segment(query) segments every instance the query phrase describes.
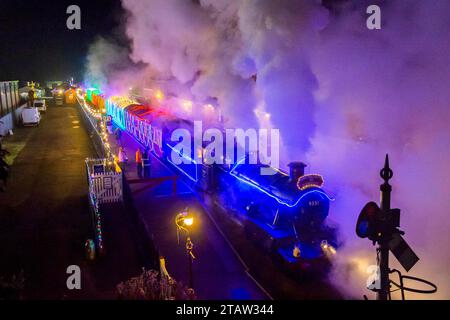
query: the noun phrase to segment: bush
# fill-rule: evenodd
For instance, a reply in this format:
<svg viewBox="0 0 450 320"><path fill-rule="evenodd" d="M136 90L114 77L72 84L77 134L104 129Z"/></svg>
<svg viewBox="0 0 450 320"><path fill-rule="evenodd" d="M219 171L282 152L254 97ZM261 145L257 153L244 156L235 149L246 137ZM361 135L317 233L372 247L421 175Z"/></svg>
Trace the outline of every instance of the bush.
<svg viewBox="0 0 450 320"><path fill-rule="evenodd" d="M119 299L128 300L192 300L196 299L194 290L188 288L181 283L178 282L173 279L169 279L166 277L161 277L157 271L143 269L142 275L132 278L125 282L118 284L116 288Z"/></svg>
<svg viewBox="0 0 450 320"><path fill-rule="evenodd" d="M0 300L16 300L21 299L21 296L24 286L25 279L23 270L17 275L13 275L10 280L3 276L0 276Z"/></svg>

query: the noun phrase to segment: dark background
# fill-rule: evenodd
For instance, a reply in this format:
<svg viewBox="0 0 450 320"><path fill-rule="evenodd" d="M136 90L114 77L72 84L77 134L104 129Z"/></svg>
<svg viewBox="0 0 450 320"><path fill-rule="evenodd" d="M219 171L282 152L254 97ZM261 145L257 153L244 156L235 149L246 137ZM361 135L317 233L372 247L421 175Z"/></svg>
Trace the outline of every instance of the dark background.
<svg viewBox="0 0 450 320"><path fill-rule="evenodd" d="M15 80L25 81L30 80L40 81L49 80L66 80L73 76L77 80L82 80L87 52L90 44L99 36L116 38L121 36L120 21L124 16L119 0L60 0L54 1L32 0L0 0L0 81ZM81 30L69 30L66 26L67 19L70 15L66 13L67 7L73 4L78 5L81 9Z"/></svg>
<svg viewBox="0 0 450 320"><path fill-rule="evenodd" d="M0 81L15 80L27 81L64 80L74 77L77 82L83 80L85 61L90 44L99 36L108 38L112 37L120 43L126 43L122 20L126 18L119 0L0 0ZM66 21L69 16L66 12L68 6L77 4L81 9L81 30L69 30L66 26ZM331 10L343 3L353 0L323 0L323 4ZM199 0L190 0L196 2Z"/></svg>

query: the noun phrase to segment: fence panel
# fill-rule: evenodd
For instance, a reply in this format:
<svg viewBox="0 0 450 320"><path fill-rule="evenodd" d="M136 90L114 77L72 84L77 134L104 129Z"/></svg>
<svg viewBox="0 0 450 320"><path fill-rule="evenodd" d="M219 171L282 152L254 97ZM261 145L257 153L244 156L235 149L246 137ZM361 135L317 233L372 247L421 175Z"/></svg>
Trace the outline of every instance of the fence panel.
<svg viewBox="0 0 450 320"><path fill-rule="evenodd" d="M99 204L108 203L123 202L123 187L122 172L116 172L113 167L109 168L106 164L106 159L87 159L86 162L88 174L89 183L91 192L95 195L97 200ZM94 172L94 167L99 165L104 167L103 168L102 172Z"/></svg>

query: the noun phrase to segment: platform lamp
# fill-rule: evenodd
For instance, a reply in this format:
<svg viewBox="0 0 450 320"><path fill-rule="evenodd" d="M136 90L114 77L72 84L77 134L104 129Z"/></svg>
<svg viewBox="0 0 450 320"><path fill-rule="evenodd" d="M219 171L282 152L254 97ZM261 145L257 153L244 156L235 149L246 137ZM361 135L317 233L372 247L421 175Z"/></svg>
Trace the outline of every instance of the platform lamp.
<svg viewBox="0 0 450 320"><path fill-rule="evenodd" d="M189 282L189 288L193 289L193 275L192 268L193 260L195 257L193 253L193 249L194 245L192 241L191 241L189 228L194 224L194 218L187 207L185 210L177 215L175 221L177 228L177 240L180 245L180 231L185 231L187 235L186 244L185 243L186 248L186 252L188 256L188 260Z"/></svg>

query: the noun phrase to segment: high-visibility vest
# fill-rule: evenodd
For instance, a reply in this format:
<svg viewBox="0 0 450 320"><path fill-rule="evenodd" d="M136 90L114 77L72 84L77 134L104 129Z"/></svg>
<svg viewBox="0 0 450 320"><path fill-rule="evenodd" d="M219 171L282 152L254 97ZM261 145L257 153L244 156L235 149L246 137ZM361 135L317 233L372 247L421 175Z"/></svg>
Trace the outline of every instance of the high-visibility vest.
<svg viewBox="0 0 450 320"><path fill-rule="evenodd" d="M141 163L142 161L142 155L140 151L137 151L136 154L135 159L136 163Z"/></svg>
<svg viewBox="0 0 450 320"><path fill-rule="evenodd" d="M150 160L149 158L145 158L147 159L143 159L142 162L144 167L149 166L151 165Z"/></svg>

